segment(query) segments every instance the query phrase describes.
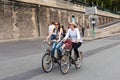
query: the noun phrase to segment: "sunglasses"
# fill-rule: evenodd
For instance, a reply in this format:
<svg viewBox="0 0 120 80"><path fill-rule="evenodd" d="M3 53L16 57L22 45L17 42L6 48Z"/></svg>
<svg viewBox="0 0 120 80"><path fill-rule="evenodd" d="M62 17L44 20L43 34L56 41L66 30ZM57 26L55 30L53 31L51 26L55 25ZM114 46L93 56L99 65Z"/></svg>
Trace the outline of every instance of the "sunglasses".
<svg viewBox="0 0 120 80"><path fill-rule="evenodd" d="M59 24L54 24L57 25Z"/></svg>

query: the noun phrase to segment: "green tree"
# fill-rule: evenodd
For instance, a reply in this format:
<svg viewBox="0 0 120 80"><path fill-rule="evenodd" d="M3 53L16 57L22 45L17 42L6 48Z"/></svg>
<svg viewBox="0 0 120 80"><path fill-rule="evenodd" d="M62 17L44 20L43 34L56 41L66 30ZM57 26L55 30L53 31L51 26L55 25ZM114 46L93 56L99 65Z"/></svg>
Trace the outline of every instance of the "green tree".
<svg viewBox="0 0 120 80"><path fill-rule="evenodd" d="M90 6L96 5L97 7L102 8L108 9L112 11L116 11L120 10L120 0L71 0L71 2L75 2L78 3L78 4L83 2L89 5Z"/></svg>
<svg viewBox="0 0 120 80"><path fill-rule="evenodd" d="M112 8L112 0L105 0L103 1L104 5L105 8L110 9Z"/></svg>
<svg viewBox="0 0 120 80"><path fill-rule="evenodd" d="M120 0L113 0L112 3L112 11L120 11Z"/></svg>

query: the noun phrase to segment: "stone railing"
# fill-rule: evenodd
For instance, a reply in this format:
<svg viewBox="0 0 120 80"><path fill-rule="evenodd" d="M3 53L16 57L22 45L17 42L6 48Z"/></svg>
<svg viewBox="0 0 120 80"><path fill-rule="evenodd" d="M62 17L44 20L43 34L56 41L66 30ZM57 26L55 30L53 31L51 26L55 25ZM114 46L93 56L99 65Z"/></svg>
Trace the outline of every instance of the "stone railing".
<svg viewBox="0 0 120 80"><path fill-rule="evenodd" d="M105 17L109 16L108 17L120 18L120 15L115 14L108 12L100 10L97 10L98 13L96 14L103 16L107 16Z"/></svg>
<svg viewBox="0 0 120 80"><path fill-rule="evenodd" d="M120 20L116 20L118 21L115 21L102 25L98 27L98 29L110 26L111 25L115 24L120 22Z"/></svg>

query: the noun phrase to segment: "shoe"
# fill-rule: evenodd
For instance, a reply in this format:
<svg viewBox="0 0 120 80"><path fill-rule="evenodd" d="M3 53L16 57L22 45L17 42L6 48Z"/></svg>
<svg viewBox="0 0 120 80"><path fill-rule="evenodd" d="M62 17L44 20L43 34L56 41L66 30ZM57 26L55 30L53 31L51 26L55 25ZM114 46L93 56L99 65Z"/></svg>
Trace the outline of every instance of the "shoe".
<svg viewBox="0 0 120 80"><path fill-rule="evenodd" d="M77 63L81 62L80 61L80 58L77 58Z"/></svg>

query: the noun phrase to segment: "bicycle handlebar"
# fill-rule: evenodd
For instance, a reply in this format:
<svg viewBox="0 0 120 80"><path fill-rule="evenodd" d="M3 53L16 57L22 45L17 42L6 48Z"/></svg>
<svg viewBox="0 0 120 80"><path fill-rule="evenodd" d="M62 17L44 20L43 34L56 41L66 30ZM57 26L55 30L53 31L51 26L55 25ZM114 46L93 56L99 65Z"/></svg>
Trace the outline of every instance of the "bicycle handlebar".
<svg viewBox="0 0 120 80"><path fill-rule="evenodd" d="M44 40L44 43L48 43L46 44L51 45L53 42L57 42L57 40Z"/></svg>

